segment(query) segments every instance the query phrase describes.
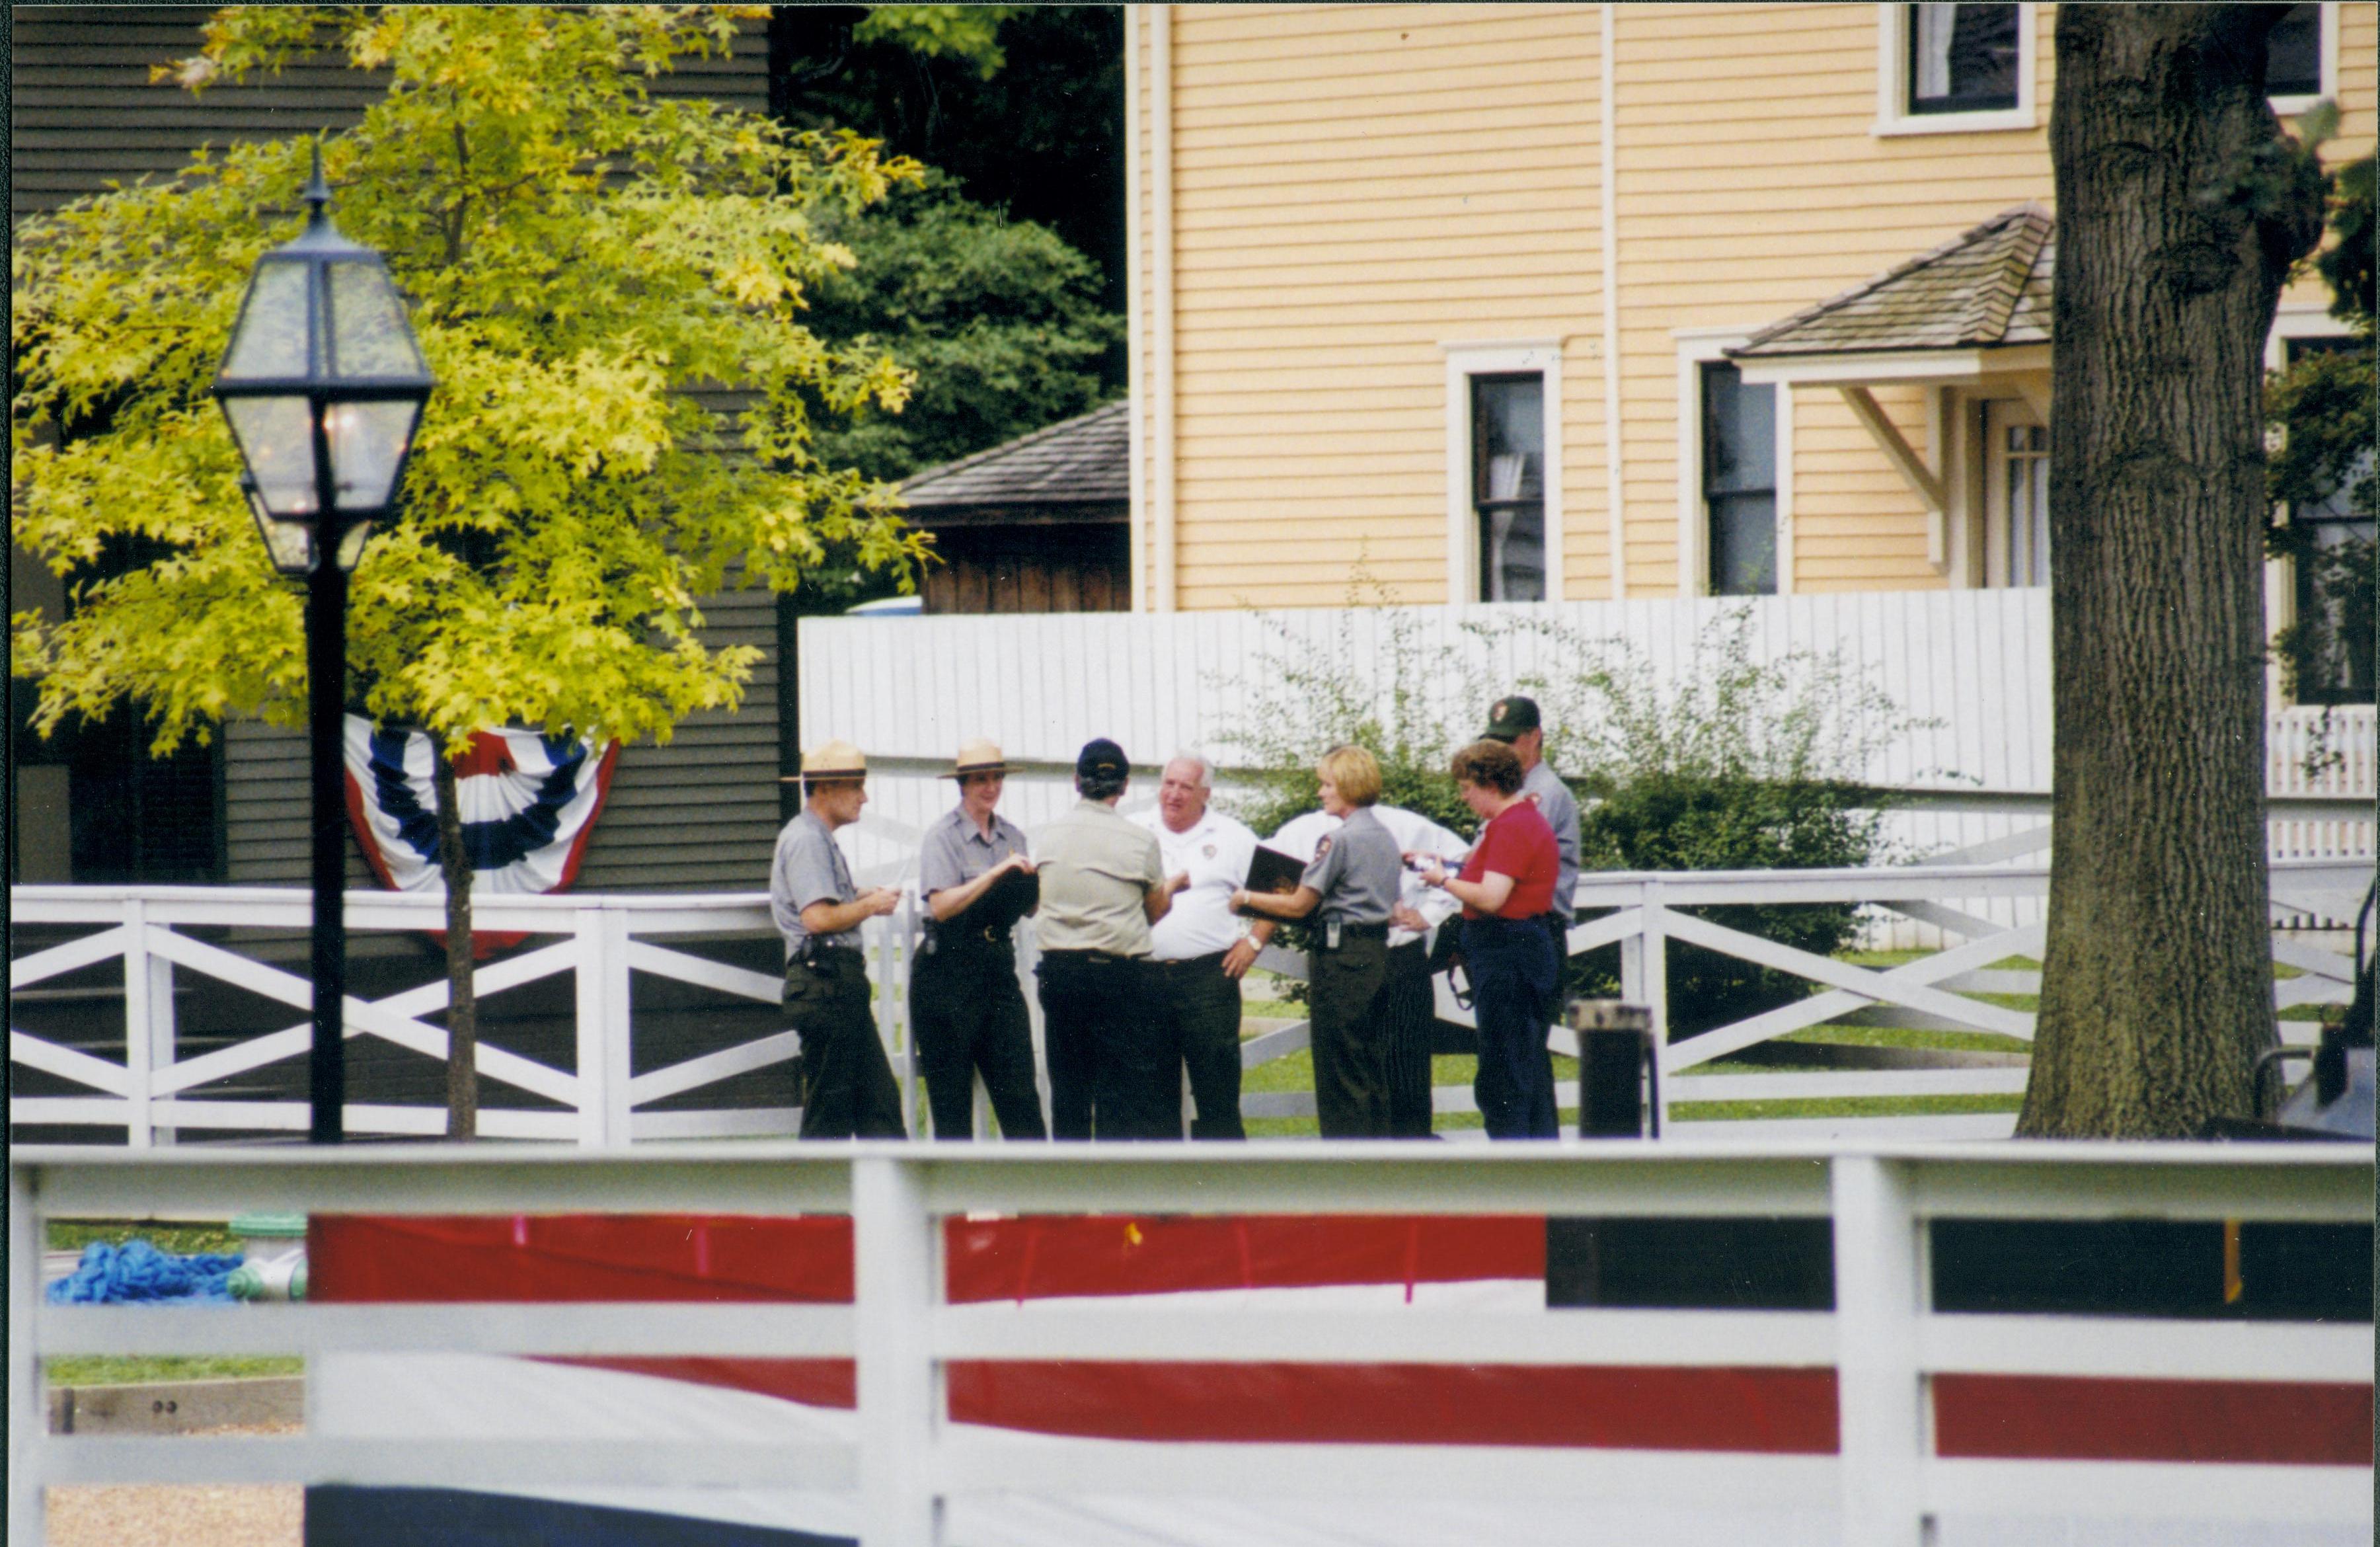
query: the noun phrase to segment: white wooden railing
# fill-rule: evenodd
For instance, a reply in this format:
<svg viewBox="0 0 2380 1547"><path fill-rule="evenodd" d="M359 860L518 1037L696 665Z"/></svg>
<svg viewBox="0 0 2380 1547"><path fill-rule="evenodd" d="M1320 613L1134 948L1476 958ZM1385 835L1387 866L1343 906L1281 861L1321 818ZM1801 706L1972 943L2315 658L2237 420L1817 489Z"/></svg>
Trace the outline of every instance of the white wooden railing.
<svg viewBox="0 0 2380 1547"><path fill-rule="evenodd" d="M1581 878L1578 905L1614 911L1572 930L1572 952L1619 944L1625 998L1650 1005L1661 1056L1663 1131L1704 1102L1798 1099L2019 1095L2024 1067L1695 1075L1711 1061L1803 1029L1844 1021L2032 1038L2033 1017L1971 995L2038 993L2038 971L1996 968L2006 958L2039 956L2043 926L2001 926L1976 910L1995 899L2046 896L2046 863L1765 872L1604 873ZM575 978L577 1069L563 1070L484 1041L477 1048L480 1076L552 1102L544 1111L482 1105L480 1130L489 1138L574 1140L589 1148L675 1138L762 1137L794 1132L799 1110L784 1107L653 1112L652 1103L796 1056L790 1030L632 1075L631 974L647 972L744 1000L778 1003L779 978L671 948L674 937L773 934L764 896L488 897L474 906L479 926L557 938L476 974L482 1000L554 975ZM178 968L306 1011L311 992L305 978L185 932L223 925L302 931L310 909L303 892L214 888L18 887L11 894L16 925L100 926L92 932L12 960L12 993L110 959L123 961L125 1058L121 1064L11 1028L10 1062L80 1085L88 1094L11 1097L12 1124L121 1127L137 1148L203 1129L304 1131L309 1115L303 1102L204 1099L202 1087L307 1054L311 1029L303 1020L190 1057L177 1053L174 982ZM1886 970L1814 955L1694 917L1695 907L1741 904L1859 906L1927 922L1963 939L1953 947ZM1791 1005L1670 1043L1665 961L1674 940L1804 978L1824 991ZM916 927L907 907L866 929L879 1026L914 1115L917 1077L907 1030L905 945ZM374 1036L433 1060L446 1057L445 1030L420 1018L446 1006L443 977L380 1000L347 999L348 1036ZM1738 1139L1803 1137L1850 1129L1888 1137L2006 1138L2013 1117L2000 1114L1723 1124ZM2372 875L2368 860L2278 862L2271 870L2276 913L2349 914ZM2346 1003L2354 973L2347 956L2281 935L2275 959L2301 975L2276 983L2277 1005ZM350 932L429 929L443 919L437 898L361 892L347 900ZM443 1108L357 1102L346 1110L351 1133L426 1136L443 1131ZM1244 1068L1304 1051L1308 1029L1300 1021L1244 1043ZM1312 1115L1311 1090L1245 1094L1245 1116ZM1433 1100L1443 1114L1476 1110L1468 1088L1440 1087ZM1019 968L1039 1038L1029 929ZM1302 978L1303 957L1269 950L1262 965ZM1440 1016L1468 1023L1440 979ZM1570 1032L1556 1031L1558 1051L1575 1052Z"/></svg>
<svg viewBox="0 0 2380 1547"><path fill-rule="evenodd" d="M2368 1540L2372 1475L2365 1466L1956 1459L1935 1454L1927 1421L1933 1378L1951 1372L2224 1382L2362 1383L2373 1367L2371 1325L1936 1313L1928 1303L1925 1227L1937 1217L2369 1222L2374 1165L2368 1147L2144 1144L1658 1146L1570 1142L1475 1149L1343 1143L1177 1147L850 1145L671 1146L622 1154L479 1147L324 1151L18 1149L9 1156L9 1547L40 1547L45 1488L71 1483L329 1483L516 1490L633 1485L811 1489L857 1493L864 1547L930 1547L985 1494L1547 1500L1639 1511L1715 1504L1834 1520L1845 1547L1916 1547L1943 1520L2011 1517L2072 1541L2127 1526L2125 1540L2223 1541L2225 1525L2264 1540ZM939 1225L960 1213L1408 1213L1419 1200L1446 1214L1824 1217L1831 1220L1835 1300L1828 1312L1581 1309L1503 1315L1391 1309L1210 1312L943 1302ZM45 1219L240 1212L844 1213L855 1218L855 1304L265 1305L226 1309L44 1306L39 1283ZM950 1422L938 1397L941 1363L965 1358L1265 1360L1828 1369L1834 1372L1840 1416L1837 1454L1795 1456L1463 1445L1133 1443L1026 1435ZM619 1356L856 1357L856 1439L795 1447L697 1438L626 1443L561 1434L524 1440L64 1437L44 1431L41 1361L68 1354L332 1354L367 1351Z"/></svg>

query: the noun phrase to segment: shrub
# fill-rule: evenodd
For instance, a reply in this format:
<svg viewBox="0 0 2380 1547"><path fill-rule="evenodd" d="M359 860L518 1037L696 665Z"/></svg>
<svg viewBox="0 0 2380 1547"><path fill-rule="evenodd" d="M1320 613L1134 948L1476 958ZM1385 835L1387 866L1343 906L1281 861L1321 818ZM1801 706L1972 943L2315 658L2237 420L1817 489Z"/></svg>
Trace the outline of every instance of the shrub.
<svg viewBox="0 0 2380 1547"><path fill-rule="evenodd" d="M1593 639L1556 623L1534 621L1518 627L1540 635L1573 665L1564 674L1533 683L1549 724L1549 749L1572 764L1571 783L1582 792L1582 868L1588 871L1762 870L1853 867L1886 858L1882 828L1890 798L1860 784L1878 754L1903 735L1932 724L1908 716L1838 652L1797 651L1755 660L1749 608L1723 612L1703 628L1683 668L1665 684L1642 651L1618 639ZM1674 1040L1796 1000L1813 991L1808 981L1675 941L1666 949L1670 1033ZM1706 907L1685 910L1718 924L1822 956L1843 949L1857 932L1854 904ZM1568 992L1606 996L1620 991L1618 946L1572 958Z"/></svg>
<svg viewBox="0 0 2380 1547"><path fill-rule="evenodd" d="M1548 726L1548 755L1582 799L1582 867L1585 871L1806 869L1859 866L1883 859L1888 797L1862 784L1876 758L1900 737L1932 724L1909 716L1839 652L1796 651L1757 659L1750 608L1724 611L1704 627L1682 669L1666 681L1639 647L1540 617L1467 625L1463 648L1447 651L1412 611L1390 606L1366 615L1375 636L1367 662L1352 610L1318 649L1281 624L1251 676L1221 682L1238 711L1221 735L1239 765L1223 803L1262 834L1318 805L1315 761L1341 741L1367 746L1382 764L1385 803L1414 810L1466 836L1477 826L1445 772L1452 752L1474 738L1493 699L1516 688L1537 699ZM1670 1034L1682 1037L1806 996L1809 981L1675 941L1667 949ZM1843 949L1857 932L1854 905L1692 908L1713 922L1822 956ZM1572 958L1566 992L1607 996L1619 993L1619 949L1615 945ZM1557 669L1508 676L1494 664L1506 647L1526 641Z"/></svg>

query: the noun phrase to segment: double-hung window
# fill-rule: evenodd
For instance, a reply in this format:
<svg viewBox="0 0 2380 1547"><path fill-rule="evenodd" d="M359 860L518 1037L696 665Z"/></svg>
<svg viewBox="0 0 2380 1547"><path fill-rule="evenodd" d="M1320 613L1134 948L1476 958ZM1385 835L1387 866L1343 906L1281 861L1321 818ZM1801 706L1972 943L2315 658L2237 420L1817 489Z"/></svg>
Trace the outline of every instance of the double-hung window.
<svg viewBox="0 0 2380 1547"><path fill-rule="evenodd" d="M1708 592L1720 595L1774 594L1777 591L1778 507L1775 386L1744 384L1735 365L1708 361L1700 366L1702 492L1707 530Z"/></svg>
<svg viewBox="0 0 2380 1547"><path fill-rule="evenodd" d="M1912 116L2015 110L2019 103L2020 6L2015 4L1920 4L1909 6L1905 111Z"/></svg>
<svg viewBox="0 0 2380 1547"><path fill-rule="evenodd" d="M1544 378L1531 372L1471 376L1472 501L1475 522L1480 602L1533 602L1546 599Z"/></svg>
<svg viewBox="0 0 2380 1547"><path fill-rule="evenodd" d="M1877 135L1900 135L2020 130L2038 128L2035 103L2037 7L2029 4L1942 4L1878 5Z"/></svg>

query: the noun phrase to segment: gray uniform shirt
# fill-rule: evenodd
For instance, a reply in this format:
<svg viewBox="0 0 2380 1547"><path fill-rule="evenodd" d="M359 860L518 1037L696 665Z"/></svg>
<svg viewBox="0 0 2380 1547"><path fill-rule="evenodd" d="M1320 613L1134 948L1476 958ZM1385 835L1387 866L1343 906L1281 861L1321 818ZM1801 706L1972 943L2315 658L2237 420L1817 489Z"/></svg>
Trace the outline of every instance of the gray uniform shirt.
<svg viewBox="0 0 2380 1547"><path fill-rule="evenodd" d="M962 807L956 807L929 826L921 839L917 889L921 900L938 892L966 885L1013 854L1027 852L1027 841L1023 831L995 812L988 837ZM929 911L926 916L929 938L938 926Z"/></svg>
<svg viewBox="0 0 2380 1547"><path fill-rule="evenodd" d="M1315 915L1320 921L1364 925L1389 924L1402 879L1402 854L1396 840L1367 806L1352 812L1335 832L1326 836L1301 877L1302 884L1315 888L1322 895Z"/></svg>
<svg viewBox="0 0 2380 1547"><path fill-rule="evenodd" d="M1160 847L1154 835L1100 802L1084 799L1065 816L1043 830L1035 853L1041 883L1036 934L1041 950L1093 950L1131 956L1150 956L1153 942L1145 907L1147 892L1164 882Z"/></svg>
<svg viewBox="0 0 2380 1547"><path fill-rule="evenodd" d="M770 887L771 916L785 940L789 957L811 937L800 920L801 909L815 902L848 903L858 895L841 848L823 822L807 809L784 826L776 844ZM821 944L856 949L861 944L857 929L818 937Z"/></svg>
<svg viewBox="0 0 2380 1547"><path fill-rule="evenodd" d="M1547 762L1541 761L1525 774L1520 792L1536 799L1540 813L1551 828L1557 842L1558 859L1554 910L1568 919L1573 911L1576 882L1580 871L1581 835L1579 809L1574 796Z"/></svg>

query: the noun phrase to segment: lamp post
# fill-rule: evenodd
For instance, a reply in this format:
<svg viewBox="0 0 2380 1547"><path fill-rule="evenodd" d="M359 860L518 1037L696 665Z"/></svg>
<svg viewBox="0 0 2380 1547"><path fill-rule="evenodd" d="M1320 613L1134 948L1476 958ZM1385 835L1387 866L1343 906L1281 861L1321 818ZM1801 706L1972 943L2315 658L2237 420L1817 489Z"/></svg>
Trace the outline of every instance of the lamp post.
<svg viewBox="0 0 2380 1547"><path fill-rule="evenodd" d="M318 141L305 199L311 212L304 233L259 259L213 387L247 469L241 482L276 570L306 579L310 748L313 1005L310 1076L311 1142L343 1140L345 996L343 732L347 579L372 526L392 511L419 417L433 384L381 255L343 237L331 223Z"/></svg>

